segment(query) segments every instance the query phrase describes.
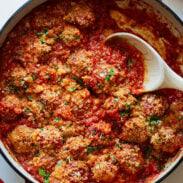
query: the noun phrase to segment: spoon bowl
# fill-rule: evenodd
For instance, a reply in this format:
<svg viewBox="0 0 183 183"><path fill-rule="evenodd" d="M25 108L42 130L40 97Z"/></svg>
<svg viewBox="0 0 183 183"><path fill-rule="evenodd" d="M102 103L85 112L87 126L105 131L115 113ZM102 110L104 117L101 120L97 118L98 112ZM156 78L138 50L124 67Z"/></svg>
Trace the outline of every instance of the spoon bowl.
<svg viewBox="0 0 183 183"><path fill-rule="evenodd" d="M105 42L109 41L112 42L126 42L126 43L131 45L141 52L143 54L144 58L144 67L145 69L143 86L140 92L147 92L154 91L159 89L168 88L172 88L177 89L183 91L183 78L182 78L175 73L165 62L155 49L142 39L135 35L130 33L120 32L112 34L106 38Z"/></svg>

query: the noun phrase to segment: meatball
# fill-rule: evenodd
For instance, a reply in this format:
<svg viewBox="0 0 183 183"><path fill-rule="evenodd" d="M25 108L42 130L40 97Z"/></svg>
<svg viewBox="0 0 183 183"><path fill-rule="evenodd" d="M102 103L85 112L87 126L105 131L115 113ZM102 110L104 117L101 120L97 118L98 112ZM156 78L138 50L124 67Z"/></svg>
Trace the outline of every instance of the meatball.
<svg viewBox="0 0 183 183"><path fill-rule="evenodd" d="M146 94L142 96L141 103L142 109L144 113L148 116L153 116L151 115L157 116L158 116L158 117L163 115L164 114L166 109L168 108L168 104L166 99L161 96L158 96L154 94Z"/></svg>
<svg viewBox="0 0 183 183"><path fill-rule="evenodd" d="M91 8L87 5L81 2L79 3L72 2L71 5L71 9L68 13L64 18L64 20L65 20L70 23L79 25L80 26L84 28L89 26L94 23L95 19L95 16Z"/></svg>
<svg viewBox="0 0 183 183"><path fill-rule="evenodd" d="M22 104L19 98L14 95L8 95L4 97L3 97L0 102L0 114L1 118L5 120L5 121L8 120L15 120L18 116L18 115L22 113Z"/></svg>
<svg viewBox="0 0 183 183"><path fill-rule="evenodd" d="M153 145L154 149L164 151L162 152L167 152L171 153L175 152L176 149L180 147L181 143L182 135L176 132L176 130L172 129L173 128L163 126L163 127L160 128L157 133L154 134L151 139L151 144Z"/></svg>
<svg viewBox="0 0 183 183"><path fill-rule="evenodd" d="M17 126L8 136L8 139L13 146L14 150L18 153L29 153L34 151L33 147L32 134L34 133L34 129L30 128L25 125L21 125Z"/></svg>
<svg viewBox="0 0 183 183"><path fill-rule="evenodd" d="M142 155L142 154L139 147L135 145L125 144L121 144L120 147L115 147L114 152L114 156L116 157L117 161L121 167L122 169L123 167L124 171L130 174L135 174L140 170L142 165L143 165L144 161Z"/></svg>
<svg viewBox="0 0 183 183"><path fill-rule="evenodd" d="M57 163L54 170L51 174L49 180L50 183L60 182L61 183L65 183L69 182L76 183L86 183L88 181L89 173L89 169L85 162L81 161L72 161L67 164L65 162L61 161Z"/></svg>
<svg viewBox="0 0 183 183"><path fill-rule="evenodd" d="M91 76L86 76L82 77L83 80L85 84L92 88L96 93L110 93L116 90L118 81L119 82L122 82L124 78L124 72L117 69L112 65L104 63L103 63L96 65L92 71L93 72L89 75Z"/></svg>
<svg viewBox="0 0 183 183"><path fill-rule="evenodd" d="M93 56L91 52L87 51L84 49L77 51L72 55L71 56L67 61L67 65L68 64L70 65L72 74L73 74L78 77L80 77L84 75L85 75L90 72L91 69Z"/></svg>
<svg viewBox="0 0 183 183"><path fill-rule="evenodd" d="M38 157L34 157L31 161L30 164L32 164L36 167L44 169L49 169L53 167L55 163L55 161L54 157L50 156L47 154L43 152L41 152L41 153L36 156Z"/></svg>
<svg viewBox="0 0 183 183"><path fill-rule="evenodd" d="M62 145L63 141L63 137L61 136L61 132L56 128L55 127L50 125L51 126L47 126L42 129L38 129L33 133L32 138L35 144L36 144L41 148L50 149L57 148Z"/></svg>
<svg viewBox="0 0 183 183"><path fill-rule="evenodd" d="M89 91L86 88L84 89L73 92L71 100L72 104L72 113L76 116L82 118L83 118L88 115L87 114L91 112L92 103L92 99Z"/></svg>
<svg viewBox="0 0 183 183"><path fill-rule="evenodd" d="M43 10L37 11L33 14L32 20L31 18L31 23L34 29L38 29L47 27L48 28L49 28L63 24L63 19L64 13L66 10L65 6L66 7L64 2L60 1L59 3L53 6L49 6L44 7L45 10L46 8L46 11L41 11ZM40 7L41 10L43 7Z"/></svg>
<svg viewBox="0 0 183 183"><path fill-rule="evenodd" d="M57 127L61 131L62 135L67 137L72 136L76 136L78 134L83 134L84 132L84 126L82 125L77 125L79 124L71 121L67 121L57 117L52 121L51 120L51 124Z"/></svg>
<svg viewBox="0 0 183 183"><path fill-rule="evenodd" d="M51 86L47 88L41 93L40 97L40 101L47 106L47 105L52 106L53 106L59 103L59 99L60 95L62 92L60 88L56 86Z"/></svg>
<svg viewBox="0 0 183 183"><path fill-rule="evenodd" d="M97 182L112 182L115 178L117 174L118 170L118 167L112 163L111 159L108 156L104 155L99 157L98 157L96 161L95 162L94 167L92 169L93 177L96 181Z"/></svg>
<svg viewBox="0 0 183 183"><path fill-rule="evenodd" d="M62 33L62 39L63 43L64 43L69 47L76 46L80 44L82 37L82 36L80 32L80 30L73 26L67 25L69 26L66 26L64 27L64 31Z"/></svg>
<svg viewBox="0 0 183 183"><path fill-rule="evenodd" d="M111 128L112 124L111 123L107 123L101 120L97 123L93 123L91 127L91 128L97 130L95 131L99 131L103 133L104 134L110 134L111 132Z"/></svg>
<svg viewBox="0 0 183 183"><path fill-rule="evenodd" d="M18 66L14 68L13 67L12 73L11 71L10 75L12 82L12 84L17 87L22 87L24 84L27 78L28 77L26 77L28 73L27 73L26 69L23 68L19 66Z"/></svg>
<svg viewBox="0 0 183 183"><path fill-rule="evenodd" d="M87 153L87 148L90 144L91 142L92 141L88 139L83 137L84 136L79 135L81 136L72 137L68 139L67 139L66 143L63 147L63 149L62 147L63 151L65 150L69 151L72 156L76 158L81 157L79 158L83 158Z"/></svg>
<svg viewBox="0 0 183 183"><path fill-rule="evenodd" d="M183 101L180 100L178 101L173 102L170 106L170 110L168 114L164 117L163 121L169 126L172 128L179 130L182 130L183 128Z"/></svg>
<svg viewBox="0 0 183 183"><path fill-rule="evenodd" d="M61 117L62 118L66 120L73 121L74 119L74 117L72 113L70 105L66 105L62 103L62 104L59 105L56 109L53 114L54 117L59 118Z"/></svg>
<svg viewBox="0 0 183 183"><path fill-rule="evenodd" d="M35 119L44 120L44 117L46 117L46 113L43 103L40 102L35 99L31 98L33 99L29 100L25 98L23 101L24 110L23 111L24 116L27 117L28 122L29 121L34 121ZM48 113L47 115L49 115Z"/></svg>
<svg viewBox="0 0 183 183"><path fill-rule="evenodd" d="M144 118L135 117L137 118L132 118L127 121L126 122L122 128L122 133L121 135L123 140L129 142L141 143L146 141L147 139L148 141L148 134L147 127L148 123L146 122Z"/></svg>
<svg viewBox="0 0 183 183"><path fill-rule="evenodd" d="M102 145L109 146L107 145L112 145L114 143L114 139L112 134L111 136L112 126L112 124L110 123L108 123L104 121L100 120L99 122L91 124L87 129L86 131L87 135L91 141L92 142L91 145L93 146Z"/></svg>
<svg viewBox="0 0 183 183"><path fill-rule="evenodd" d="M135 104L136 100L136 98L131 95L128 90L121 88L115 92L113 92L114 97L111 97L107 98L105 102L103 107L108 110L114 109L123 110L129 110L132 105L133 104ZM129 105L129 109L128 108Z"/></svg>

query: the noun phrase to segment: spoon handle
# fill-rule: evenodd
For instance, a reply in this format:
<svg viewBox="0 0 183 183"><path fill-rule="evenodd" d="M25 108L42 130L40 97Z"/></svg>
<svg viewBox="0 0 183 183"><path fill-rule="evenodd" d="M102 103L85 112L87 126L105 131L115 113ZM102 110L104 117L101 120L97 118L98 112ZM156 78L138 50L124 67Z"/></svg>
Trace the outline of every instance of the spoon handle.
<svg viewBox="0 0 183 183"><path fill-rule="evenodd" d="M164 63L164 81L161 86L160 88L170 88L177 89L183 91L183 78L178 75L173 71L170 69L166 63Z"/></svg>

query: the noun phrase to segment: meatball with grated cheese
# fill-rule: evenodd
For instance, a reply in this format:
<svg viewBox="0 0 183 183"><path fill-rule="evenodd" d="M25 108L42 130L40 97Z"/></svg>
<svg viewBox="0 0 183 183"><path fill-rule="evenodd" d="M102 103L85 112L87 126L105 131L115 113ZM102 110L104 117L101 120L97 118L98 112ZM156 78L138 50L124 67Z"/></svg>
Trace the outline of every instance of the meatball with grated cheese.
<svg viewBox="0 0 183 183"><path fill-rule="evenodd" d="M87 165L84 161L72 161L67 164L65 162L61 161L59 161L55 167L54 171L51 174L49 179L48 179L50 183L57 183L55 182L64 183L71 183L69 182L76 183L86 183L88 181L89 175L89 169Z"/></svg>
<svg viewBox="0 0 183 183"><path fill-rule="evenodd" d="M137 145L125 144L121 144L119 147L115 147L114 152L114 156L116 157L117 161L120 165L123 170L124 168L124 171L130 174L135 174L139 171L140 171L142 166L144 162L142 155L142 153Z"/></svg>
<svg viewBox="0 0 183 183"><path fill-rule="evenodd" d="M168 105L167 101L164 97L156 95L157 94L146 94L142 96L141 103L142 109L144 113L148 116L153 116L151 115L158 116L162 116L165 112L168 107Z"/></svg>
<svg viewBox="0 0 183 183"><path fill-rule="evenodd" d="M132 118L127 121L126 122L122 128L122 133L121 135L123 140L127 142L139 143L146 142L144 141L148 140L148 133L147 128L148 124L144 118L140 118L139 117L135 118Z"/></svg>
<svg viewBox="0 0 183 183"><path fill-rule="evenodd" d="M4 97L3 97L0 102L0 114L1 118L5 120L6 121L7 119L7 121L16 119L18 116L18 115L22 113L23 108L21 100L15 95L8 95Z"/></svg>
<svg viewBox="0 0 183 183"><path fill-rule="evenodd" d="M93 177L96 182L113 182L113 181L115 178L118 172L118 168L113 162L109 156L105 155L101 156L100 156L96 159L93 169L92 167Z"/></svg>
<svg viewBox="0 0 183 183"><path fill-rule="evenodd" d="M32 135L35 131L34 129L30 128L25 125L20 125L18 126L8 135L8 139L13 146L15 151L18 153L29 153L34 151L34 148L32 139Z"/></svg>
<svg viewBox="0 0 183 183"><path fill-rule="evenodd" d="M175 129L173 129L169 127L164 126L158 130L158 132L153 135L151 139L151 144L153 145L154 149L164 151L162 152L167 152L172 153L176 151L176 149L180 147L181 145L182 134L179 133L177 134Z"/></svg>
<svg viewBox="0 0 183 183"><path fill-rule="evenodd" d="M60 131L56 128L55 127L50 125L51 126L45 126L44 128L35 130L33 134L32 135L33 142L39 146L40 148L49 149L57 148L63 144L63 137L61 135Z"/></svg>
<svg viewBox="0 0 183 183"><path fill-rule="evenodd" d="M67 15L64 17L64 21L65 20L70 23L80 25L78 26L84 27L82 28L88 27L92 24L93 24L95 20L95 16L91 8L86 4L81 2L77 3L73 2L71 4L71 8Z"/></svg>

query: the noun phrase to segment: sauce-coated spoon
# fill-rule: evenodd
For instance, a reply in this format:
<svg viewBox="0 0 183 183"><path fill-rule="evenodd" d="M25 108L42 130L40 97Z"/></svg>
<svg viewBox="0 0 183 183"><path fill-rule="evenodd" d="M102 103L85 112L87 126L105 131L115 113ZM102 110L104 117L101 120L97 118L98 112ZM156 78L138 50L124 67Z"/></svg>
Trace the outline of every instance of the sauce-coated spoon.
<svg viewBox="0 0 183 183"><path fill-rule="evenodd" d="M155 49L153 48L146 42L137 36L134 36L136 35L130 33L120 32L121 33L116 33L112 34L106 38L105 42L108 41L112 42L117 40L119 42L125 42L131 45L141 52L143 54L144 58L145 75L144 78L143 88L141 92L147 92L165 88L172 88L177 89L183 91L183 78L182 78L175 73L165 62Z"/></svg>

